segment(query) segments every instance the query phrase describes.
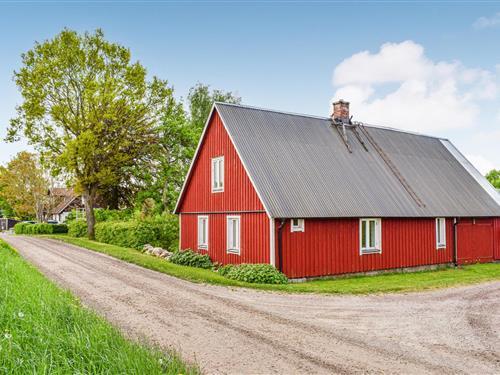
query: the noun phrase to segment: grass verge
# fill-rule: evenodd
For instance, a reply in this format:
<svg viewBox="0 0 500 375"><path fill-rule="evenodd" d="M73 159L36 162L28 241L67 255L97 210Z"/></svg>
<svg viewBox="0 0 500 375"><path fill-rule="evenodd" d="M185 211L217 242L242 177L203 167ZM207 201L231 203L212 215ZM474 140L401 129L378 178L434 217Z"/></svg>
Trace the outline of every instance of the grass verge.
<svg viewBox="0 0 500 375"><path fill-rule="evenodd" d="M111 325L91 311L82 307L74 296L55 285L25 261L8 245L0 239L0 373L37 374L78 374L122 374L126 373L143 374L184 374L198 373L198 369L186 367L175 354L170 355L164 354L160 350L127 340Z"/></svg>
<svg viewBox="0 0 500 375"><path fill-rule="evenodd" d="M75 238L64 235L51 235L46 237L63 241L91 250L109 255L122 260L153 270L194 282L230 286L234 286L293 293L357 294L418 291L464 285L496 280L500 280L500 264L478 264L461 267L457 269L449 268L440 270L409 273L390 273L373 276L357 276L334 279L317 280L300 283L290 283L285 285L253 284L240 282L228 279L210 270L196 268L177 265L155 257L140 252L136 250L97 242L81 238Z"/></svg>

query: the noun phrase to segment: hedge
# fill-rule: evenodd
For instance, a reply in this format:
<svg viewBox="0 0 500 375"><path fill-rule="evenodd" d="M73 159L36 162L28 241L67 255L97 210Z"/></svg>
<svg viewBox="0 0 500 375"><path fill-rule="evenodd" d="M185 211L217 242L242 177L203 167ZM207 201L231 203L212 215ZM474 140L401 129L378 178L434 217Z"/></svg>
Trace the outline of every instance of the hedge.
<svg viewBox="0 0 500 375"><path fill-rule="evenodd" d="M68 225L68 235L74 237L85 237L87 234L87 226L86 221L82 220L74 220L76 221L71 221Z"/></svg>
<svg viewBox="0 0 500 375"><path fill-rule="evenodd" d="M26 234L30 235L39 234L53 234L68 233L68 227L64 224L54 224L40 223L36 224L24 223L19 223L14 226L14 232L17 234Z"/></svg>
<svg viewBox="0 0 500 375"><path fill-rule="evenodd" d="M178 234L178 221L175 216L170 215L152 219L145 220L121 221L110 221L97 223L95 227L95 233L96 241L130 248L142 249L145 244L149 244L171 250L177 248Z"/></svg>

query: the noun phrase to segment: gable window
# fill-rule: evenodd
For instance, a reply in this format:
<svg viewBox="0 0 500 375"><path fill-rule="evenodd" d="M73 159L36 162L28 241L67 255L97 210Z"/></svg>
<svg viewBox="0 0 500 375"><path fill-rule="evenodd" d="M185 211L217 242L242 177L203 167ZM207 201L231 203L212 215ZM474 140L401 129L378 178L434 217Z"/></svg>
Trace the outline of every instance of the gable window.
<svg viewBox="0 0 500 375"><path fill-rule="evenodd" d="M304 232L305 228L304 223L304 219L291 219L291 232Z"/></svg>
<svg viewBox="0 0 500 375"><path fill-rule="evenodd" d="M227 252L240 255L240 216L227 216Z"/></svg>
<svg viewBox="0 0 500 375"><path fill-rule="evenodd" d="M208 250L208 216L198 216L198 249Z"/></svg>
<svg viewBox="0 0 500 375"><path fill-rule="evenodd" d="M446 248L446 219L444 218L436 218L436 247L437 249Z"/></svg>
<svg viewBox="0 0 500 375"><path fill-rule="evenodd" d="M224 192L224 156L220 156L212 159L211 162L211 174L212 188L212 192Z"/></svg>
<svg viewBox="0 0 500 375"><path fill-rule="evenodd" d="M360 255L367 254L380 253L382 252L381 241L381 219L360 219Z"/></svg>

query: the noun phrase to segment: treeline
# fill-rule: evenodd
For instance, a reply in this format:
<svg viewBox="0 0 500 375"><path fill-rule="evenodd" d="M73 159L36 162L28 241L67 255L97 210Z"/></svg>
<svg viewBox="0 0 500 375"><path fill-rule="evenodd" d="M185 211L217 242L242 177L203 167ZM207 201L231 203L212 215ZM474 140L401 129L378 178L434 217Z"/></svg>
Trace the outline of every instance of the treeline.
<svg viewBox="0 0 500 375"><path fill-rule="evenodd" d="M82 34L66 29L52 39L34 45L32 49L23 54L21 68L14 73L14 80L22 96L22 102L17 108L17 114L10 122L7 140L13 142L23 137L35 148L37 155L22 152L0 170L0 208L5 213L25 219L32 218L43 219L47 192L54 180L72 187L84 197L89 238L94 238L95 214L91 208L100 205L110 209L136 208L141 211L147 204L157 214L172 212L174 206L202 130L214 101L240 103L240 98L235 93L211 89L207 86L199 83L192 87L185 99L176 98L173 87L166 80L148 76L146 68L132 59L130 49L106 40L103 31Z"/></svg>

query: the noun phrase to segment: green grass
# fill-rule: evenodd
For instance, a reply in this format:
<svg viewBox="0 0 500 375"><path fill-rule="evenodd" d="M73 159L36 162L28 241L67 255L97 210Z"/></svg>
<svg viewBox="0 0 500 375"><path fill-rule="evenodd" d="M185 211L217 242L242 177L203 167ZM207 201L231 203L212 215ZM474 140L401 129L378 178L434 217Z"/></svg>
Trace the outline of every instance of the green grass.
<svg viewBox="0 0 500 375"><path fill-rule="evenodd" d="M82 307L75 297L56 286L25 261L10 247L0 239L0 374L134 374L163 374L198 373L198 369L186 367L175 354L166 354L157 349L125 339L118 330L91 311Z"/></svg>
<svg viewBox="0 0 500 375"><path fill-rule="evenodd" d="M408 273L390 273L373 276L357 276L342 278L317 280L300 283L290 283L285 285L251 284L230 280L210 270L181 266L166 261L140 252L136 250L63 235L51 235L46 237L56 239L91 250L107 254L116 258L160 272L194 282L229 286L246 287L256 289L296 293L354 294L382 293L387 292L407 292L466 285L495 280L500 280L500 264L479 264L466 266L458 268L450 268L439 270Z"/></svg>

